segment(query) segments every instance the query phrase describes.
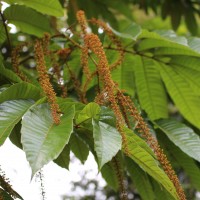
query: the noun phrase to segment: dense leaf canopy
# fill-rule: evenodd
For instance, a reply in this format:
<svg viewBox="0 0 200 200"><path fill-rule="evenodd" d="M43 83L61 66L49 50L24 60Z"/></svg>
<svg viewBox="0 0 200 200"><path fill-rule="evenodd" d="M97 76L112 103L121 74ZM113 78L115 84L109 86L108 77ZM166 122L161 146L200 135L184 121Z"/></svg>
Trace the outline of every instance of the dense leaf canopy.
<svg viewBox="0 0 200 200"><path fill-rule="evenodd" d="M52 161L68 171L71 151L84 164L90 152L94 155L99 170L107 183L121 199L128 199L128 194L139 195L140 199L147 200L178 200L193 199L200 187L200 83L200 39L199 24L200 2L191 0L185 1L179 0L175 1L159 0L153 1L121 0L113 1L99 0L95 1L89 0L50 0L46 1L36 0L29 1L21 0L5 0L1 6L0 37L0 145L4 145L5 140L9 138L12 143L23 150L32 170L32 177L45 165ZM3 172L0 176L0 198L4 199L23 198L12 189ZM9 24L15 25L15 30L10 29Z"/></svg>

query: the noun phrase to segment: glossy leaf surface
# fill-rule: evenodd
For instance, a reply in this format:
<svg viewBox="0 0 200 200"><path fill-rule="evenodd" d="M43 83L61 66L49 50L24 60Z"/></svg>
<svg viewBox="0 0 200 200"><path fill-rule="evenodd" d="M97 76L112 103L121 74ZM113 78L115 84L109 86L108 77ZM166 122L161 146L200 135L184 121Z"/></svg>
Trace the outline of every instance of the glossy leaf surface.
<svg viewBox="0 0 200 200"><path fill-rule="evenodd" d="M138 55L135 61L134 70L136 82L136 85L137 91L142 108L148 113L149 118L153 120L155 119L164 118L168 117L167 103L167 99L164 87L161 80L159 72L156 68L152 59L142 58L141 59Z"/></svg>
<svg viewBox="0 0 200 200"><path fill-rule="evenodd" d="M11 132L15 125L20 121L22 117L26 112L33 104L33 102L32 101L24 100L15 100L11 101L7 101L1 104L0 105L0 122L1 120L0 127L0 145L2 145Z"/></svg>
<svg viewBox="0 0 200 200"><path fill-rule="evenodd" d="M13 24L20 28L21 31L25 33L31 34L40 37L42 37L45 32L50 32L50 25L49 21L47 17L41 14L30 8L23 6L17 5L13 5L9 7L4 11L5 18L9 21L8 22Z"/></svg>
<svg viewBox="0 0 200 200"><path fill-rule="evenodd" d="M184 124L174 120L168 119L164 119L166 120L160 120L156 122L156 125L167 135L170 140L184 152L189 156L200 162L200 137L190 128Z"/></svg>
<svg viewBox="0 0 200 200"><path fill-rule="evenodd" d="M76 124L79 124L90 119L97 117L97 113L98 115L100 111L100 109L99 105L93 102L88 104L87 104L79 114L77 119L76 120Z"/></svg>
<svg viewBox="0 0 200 200"><path fill-rule="evenodd" d="M6 0L4 1L10 4L16 3L21 5L25 5L26 6L34 9L41 13L46 14L53 16L60 17L63 15L63 11L59 1L57 0L48 0L48 2L44 0L43 1L39 0L33 0L29 1L25 0Z"/></svg>
<svg viewBox="0 0 200 200"><path fill-rule="evenodd" d="M154 200L155 198L155 194L153 192L153 188L150 181L148 176L134 161L129 158L126 158L127 169L130 174L131 177L133 182L135 185L143 200Z"/></svg>
<svg viewBox="0 0 200 200"><path fill-rule="evenodd" d="M152 156L152 155L147 152L140 144L139 137L130 130L131 129L124 128L127 140L127 149L129 153L129 155L128 156L136 162L139 166L143 168L143 170L149 174L151 176L158 182L163 185L163 186L174 198L178 200L178 196L177 195L176 190L173 184L165 173L159 166L157 162ZM136 137L138 141L135 140Z"/></svg>
<svg viewBox="0 0 200 200"><path fill-rule="evenodd" d="M64 147L68 142L71 134L73 130L74 106L67 106L67 103L62 110L63 114L60 124L58 125L53 124L53 120L52 119L50 110L47 104L42 104L37 106L36 106L29 110L24 116L22 123L22 140L23 148L26 154L27 160L29 161L32 171L32 176L48 162L57 158L64 148Z"/></svg>
<svg viewBox="0 0 200 200"><path fill-rule="evenodd" d="M113 158L121 148L121 136L115 127L112 126L106 123L101 121L94 120L92 121L93 125L93 134L95 146L95 150L97 154L98 158L99 168L103 167L102 166Z"/></svg>
<svg viewBox="0 0 200 200"><path fill-rule="evenodd" d="M55 163L61 167L66 169L69 170L70 156L70 149L69 145L66 145L63 150L60 154L54 161Z"/></svg>
<svg viewBox="0 0 200 200"><path fill-rule="evenodd" d="M24 99L29 99L38 100L40 97L41 93L40 89L39 89L35 86L29 83L23 82L22 83L18 83L11 86L5 90L0 94L0 103L4 102L5 101L11 100Z"/></svg>
<svg viewBox="0 0 200 200"><path fill-rule="evenodd" d="M83 165L85 161L86 161L89 154L89 150L87 144L80 138L75 134L73 134L70 140L70 146L72 151L75 155L81 162Z"/></svg>
<svg viewBox="0 0 200 200"><path fill-rule="evenodd" d="M161 64L159 68L161 73L162 78L171 97L180 111L187 120L197 127L200 127L199 114L200 110L199 103L200 99L191 89L189 84L171 68L170 69L167 65Z"/></svg>

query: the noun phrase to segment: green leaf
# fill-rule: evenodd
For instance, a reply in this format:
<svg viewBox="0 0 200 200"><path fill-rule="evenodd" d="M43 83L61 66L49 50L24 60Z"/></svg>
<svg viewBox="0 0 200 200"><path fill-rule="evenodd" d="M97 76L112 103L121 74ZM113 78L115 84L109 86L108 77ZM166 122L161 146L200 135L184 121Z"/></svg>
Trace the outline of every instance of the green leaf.
<svg viewBox="0 0 200 200"><path fill-rule="evenodd" d="M179 9L176 8L181 5L180 4L180 2L178 2L173 4L172 4L170 13L171 15L171 23L174 30L178 30L177 29L179 26L181 21L182 11L181 7L179 7Z"/></svg>
<svg viewBox="0 0 200 200"><path fill-rule="evenodd" d="M183 169L188 176L191 183L197 190L200 190L200 170L198 166L196 164L194 160L182 151L181 152L180 148L175 145L169 140L165 134L159 133L157 135L159 142L165 145L167 149L169 149L170 152L173 156L177 162Z"/></svg>
<svg viewBox="0 0 200 200"><path fill-rule="evenodd" d="M181 77L187 81L192 89L195 93L196 94L199 96L200 96L200 84L199 79L200 75L200 71L197 71L189 68L183 67L177 65L173 65L174 69Z"/></svg>
<svg viewBox="0 0 200 200"><path fill-rule="evenodd" d="M191 69L195 70L200 72L199 64L200 60L200 58L196 57L182 56L171 56L170 64L176 64L174 65L180 66Z"/></svg>
<svg viewBox="0 0 200 200"><path fill-rule="evenodd" d="M184 14L185 14L185 20L187 27L192 34L195 35L198 33L198 27L194 13L194 12L193 8L190 8L186 10Z"/></svg>
<svg viewBox="0 0 200 200"><path fill-rule="evenodd" d="M89 150L87 144L80 138L75 134L73 134L70 139L70 146L72 151L75 155L81 162L83 165L85 161L86 161L89 154Z"/></svg>
<svg viewBox="0 0 200 200"><path fill-rule="evenodd" d="M115 16L114 14L113 16L113 12L109 10L106 6L101 6L100 13L101 16L103 12L104 13L103 16L103 17L106 22L107 20L108 22L113 28L118 29L119 26L118 21Z"/></svg>
<svg viewBox="0 0 200 200"><path fill-rule="evenodd" d="M127 17L128 19L133 21L133 15L131 10L124 0L117 0L119 1L111 0L109 1L105 0L101 0L101 3L104 3L106 6L116 10L120 13Z"/></svg>
<svg viewBox="0 0 200 200"><path fill-rule="evenodd" d="M121 65L116 68L118 69L113 70L112 73L112 77L115 82L117 82L117 83L121 89L125 90L130 96L134 96L135 91L134 84L134 79L133 68L129 66L132 66L134 61L134 57L130 54L126 54L123 61ZM111 52L112 54L114 53L112 52Z"/></svg>
<svg viewBox="0 0 200 200"><path fill-rule="evenodd" d="M19 122L26 111L32 106L33 102L25 100L16 100L12 101L7 101L1 104L0 105L0 119L1 123L0 128L0 145L2 145L11 132L15 125Z"/></svg>
<svg viewBox="0 0 200 200"><path fill-rule="evenodd" d="M187 41L188 40L184 37L177 36L174 32L175 31L166 31L158 30L160 31L151 32L145 29L143 29L141 34L139 37L139 39L143 39L139 45L138 50L142 51L153 48L160 47L169 47L174 48L188 50L190 53L191 51L189 47L188 49Z"/></svg>
<svg viewBox="0 0 200 200"><path fill-rule="evenodd" d="M32 176L47 163L57 158L64 148L64 147L68 142L70 137L73 130L73 120L75 111L73 106L65 104L65 106L61 107L61 111L65 114L61 117L61 121L59 125L54 125L49 106L46 104L41 104L33 107L24 115L22 122L22 131L21 129L22 136L22 140L23 148L26 154L27 160L29 161L32 171Z"/></svg>
<svg viewBox="0 0 200 200"><path fill-rule="evenodd" d="M159 183L152 179L151 181L152 183L153 189L154 187L154 194L156 194L155 199L158 200L162 200L160 199L167 200L174 200L174 198L165 190L164 190L163 186L159 184Z"/></svg>
<svg viewBox="0 0 200 200"><path fill-rule="evenodd" d="M155 53L156 57L158 54L158 56L163 55L175 55L190 56L194 56L199 57L200 55L200 54L191 49L187 48L189 49L179 48L173 48L167 47L163 48L161 47L160 49L159 47Z"/></svg>
<svg viewBox="0 0 200 200"><path fill-rule="evenodd" d="M12 131L9 137L10 141L16 146L21 149L23 149L21 141L21 121L19 121L15 126Z"/></svg>
<svg viewBox="0 0 200 200"><path fill-rule="evenodd" d="M99 167L101 169L102 166L113 158L121 148L121 136L115 127L111 126L108 124L104 122L95 120L93 119L92 123L93 125L93 134L95 146L95 150L97 154Z"/></svg>
<svg viewBox="0 0 200 200"><path fill-rule="evenodd" d="M171 8L171 5L170 7L171 3L170 5L169 2L166 0L165 0L162 5L161 10L161 16L163 20L165 20L170 12Z"/></svg>
<svg viewBox="0 0 200 200"><path fill-rule="evenodd" d="M0 34L1 32L0 37L0 44L2 44L6 39L6 35L4 26L2 21L0 21Z"/></svg>
<svg viewBox="0 0 200 200"><path fill-rule="evenodd" d="M79 114L77 119L76 120L76 124L79 124L89 119L96 118L96 117L99 113L100 112L100 108L99 105L93 102L92 102L88 104L87 104Z"/></svg>
<svg viewBox="0 0 200 200"><path fill-rule="evenodd" d="M157 47L164 48L164 46L166 50L167 46L169 49L176 49L176 50L178 54L178 50L184 51L184 49L186 53L188 50L191 55L192 53L189 49L189 48L184 45L185 46L178 44L177 43L177 42L172 41L168 39L157 35L157 37L153 38L155 37L151 38L151 37L146 39L146 38L141 41L138 47L138 50L141 51L142 51L154 48L159 48ZM156 34L155 32L154 34Z"/></svg>
<svg viewBox="0 0 200 200"><path fill-rule="evenodd" d="M12 4L16 3L21 5L25 5L26 6L34 9L43 14L46 14L52 16L59 17L63 16L64 13L59 1L57 0L39 0L33 0L29 1L25 0L5 0L8 4Z"/></svg>
<svg viewBox="0 0 200 200"><path fill-rule="evenodd" d="M112 162L110 162L106 163L101 169L101 172L103 177L106 181L109 186L114 190L117 191L119 187L118 180L118 178L115 172L115 170L112 164Z"/></svg>
<svg viewBox="0 0 200 200"><path fill-rule="evenodd" d="M0 87L0 94L4 91L8 89L10 86L10 84L5 84L1 86Z"/></svg>
<svg viewBox="0 0 200 200"><path fill-rule="evenodd" d="M22 81L14 72L10 70L5 68L3 65L3 63L0 63L0 74L6 78L10 81L15 83L22 82Z"/></svg>
<svg viewBox="0 0 200 200"><path fill-rule="evenodd" d="M188 44L190 47L191 48L197 52L199 52L200 54L200 38L195 37L192 37L188 38Z"/></svg>
<svg viewBox="0 0 200 200"><path fill-rule="evenodd" d="M111 108L105 106L101 106L101 110L99 115L99 117L100 115L99 120L110 125L111 126L116 127L116 118L114 113L111 109Z"/></svg>
<svg viewBox="0 0 200 200"><path fill-rule="evenodd" d="M147 151L153 158L157 158L156 157L153 151L147 144L143 139L136 135L135 134L131 129L124 127L125 132L128 132L133 134L134 140L138 143L141 148L145 149L145 151Z"/></svg>
<svg viewBox="0 0 200 200"><path fill-rule="evenodd" d="M200 122L199 117L200 109L199 105L200 99L191 89L189 84L178 74L173 70L173 68L168 66L161 63L159 64L161 65L156 65L159 67L161 74L162 78L171 97L175 103L177 107L185 118L194 125L199 128L200 126Z"/></svg>
<svg viewBox="0 0 200 200"><path fill-rule="evenodd" d="M51 31L50 27L50 23L47 17L37 12L32 9L25 6L15 5L11 5L10 7L6 8L3 14L8 22L13 24L20 28L21 31L26 33L34 35L40 37L42 37L45 32L49 32Z"/></svg>
<svg viewBox="0 0 200 200"><path fill-rule="evenodd" d="M54 161L55 163L61 167L66 169L69 170L70 156L70 147L67 143L67 146L66 144L63 150L60 154Z"/></svg>
<svg viewBox="0 0 200 200"><path fill-rule="evenodd" d="M148 176L134 161L127 157L126 159L126 163L127 169L132 179L132 180L138 191L143 200L154 200L155 198L154 191L153 193L153 188L150 181Z"/></svg>
<svg viewBox="0 0 200 200"><path fill-rule="evenodd" d="M146 58L142 58L138 56L137 55L137 59L135 59L134 68L135 77L136 81L136 86L139 99L140 103L142 107L147 113L150 119L155 120L153 119L166 118L168 117L167 103L167 99L164 87L161 80L159 72L156 68L155 64L154 63L151 59Z"/></svg>
<svg viewBox="0 0 200 200"><path fill-rule="evenodd" d="M155 124L167 135L170 140L184 152L191 157L200 162L200 138L192 129L185 125L175 120L169 119L164 119L162 120L156 121Z"/></svg>
<svg viewBox="0 0 200 200"><path fill-rule="evenodd" d="M106 22L108 21L111 26L116 28L118 25L116 18L110 10L108 6L106 5L101 1L95 1L87 0L83 1L79 0L78 2L77 0L78 7L85 11L85 13L88 19L91 19L92 17L99 18L99 16L103 16L102 17ZM73 3L71 3L72 8L74 11L73 7ZM95 30L94 26L91 28L96 31L97 29ZM73 20L75 17L76 16L72 16ZM75 12L74 15L76 14ZM72 23L72 20L71 21Z"/></svg>
<svg viewBox="0 0 200 200"><path fill-rule="evenodd" d="M119 32L113 29L112 30L114 33L115 34L119 37L133 40L135 41L140 34L141 32L141 27L138 25L134 23L132 23L127 27L123 30L124 31Z"/></svg>
<svg viewBox="0 0 200 200"><path fill-rule="evenodd" d="M77 134L84 142L85 140L85 144L86 142L89 148L90 152L92 152L95 158L95 160L97 160L96 151L95 153L94 146L93 132L92 128L88 127L90 128L84 127L80 127L82 128L79 128L75 130L75 134Z"/></svg>
<svg viewBox="0 0 200 200"><path fill-rule="evenodd" d="M182 36L178 36L174 31L170 30L155 30L154 32L158 34L163 38L168 40L169 42L169 40L174 43L180 44L186 46L188 46L188 41L186 37ZM178 47L180 48L184 46L182 46L173 44L175 45L172 47ZM170 47L169 45L168 47Z"/></svg>
<svg viewBox="0 0 200 200"><path fill-rule="evenodd" d="M11 86L7 89L3 91L0 95L0 103L4 102L5 101L19 99L29 99L38 100L40 97L41 93L40 89L39 89L35 86L31 84L24 82L20 83L18 83Z"/></svg>
<svg viewBox="0 0 200 200"><path fill-rule="evenodd" d="M193 159L192 159L181 151L181 150L177 148L172 150L175 155L176 159L179 164L183 169L188 176L192 186L198 190L199 192L200 188L200 170L198 166L196 164Z"/></svg>
<svg viewBox="0 0 200 200"><path fill-rule="evenodd" d="M138 45L137 51L142 51L155 48L155 55L174 55L195 56L199 57L200 55L199 53L189 46L188 45L187 39L183 37L177 36L176 35L173 31L169 31L165 32L161 31L154 32L150 32L144 29L138 38L138 39L142 39Z"/></svg>
<svg viewBox="0 0 200 200"><path fill-rule="evenodd" d="M141 142L139 141L144 141L140 138L129 129L125 127L124 128L124 133L126 137L127 142L126 147L129 154L128 156L132 159L146 172L151 176L158 182L163 185L164 188L177 200L179 199L175 188L173 184L163 170L159 167L157 162L147 150L140 145ZM137 140L135 139L136 137L137 139Z"/></svg>

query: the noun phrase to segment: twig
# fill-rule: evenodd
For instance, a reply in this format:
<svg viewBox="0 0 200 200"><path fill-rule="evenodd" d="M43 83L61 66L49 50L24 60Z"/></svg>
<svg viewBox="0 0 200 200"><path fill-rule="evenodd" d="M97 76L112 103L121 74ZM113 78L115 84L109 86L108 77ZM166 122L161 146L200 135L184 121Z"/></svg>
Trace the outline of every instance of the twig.
<svg viewBox="0 0 200 200"><path fill-rule="evenodd" d="M23 64L24 63L30 59L33 59L35 57L31 55L28 56L22 60L20 61L19 65Z"/></svg>
<svg viewBox="0 0 200 200"><path fill-rule="evenodd" d="M66 38L68 40L76 46L81 49L84 48L76 42L66 35L61 33L62 34L57 34L52 36L51 38L62 37L62 38Z"/></svg>
<svg viewBox="0 0 200 200"><path fill-rule="evenodd" d="M11 49L11 42L9 36L8 29L7 28L6 19L5 19L3 14L0 10L0 15L2 19L3 24L5 31L8 43L8 47L10 51Z"/></svg>
<svg viewBox="0 0 200 200"><path fill-rule="evenodd" d="M137 55L139 55L143 57L149 58L160 62L165 64L169 64L165 62L161 60L160 60L153 56L153 57L146 55L145 55L141 53L136 51L126 50L124 48L124 52L127 53ZM115 48L107 46L108 47L104 47L104 49L112 50L117 51L120 49L116 48Z"/></svg>

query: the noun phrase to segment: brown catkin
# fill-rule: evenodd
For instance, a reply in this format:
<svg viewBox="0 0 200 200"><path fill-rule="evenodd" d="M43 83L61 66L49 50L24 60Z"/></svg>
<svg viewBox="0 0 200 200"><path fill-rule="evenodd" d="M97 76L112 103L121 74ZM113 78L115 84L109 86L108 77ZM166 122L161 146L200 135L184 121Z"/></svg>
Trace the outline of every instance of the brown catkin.
<svg viewBox="0 0 200 200"><path fill-rule="evenodd" d="M103 94L101 91L95 100L101 104L104 102L100 98L102 97L104 100L104 94L106 94L108 102L109 102L110 106L114 112L116 117L116 126L122 137L122 142L125 153L128 155L130 154L128 149L127 144L126 136L124 132L124 125L130 127L129 118L128 120L128 115L132 117L137 125L136 124L136 129L140 132L150 146L154 151L165 172L173 183L179 196L180 200L186 200L186 198L183 190L176 175L163 151L160 147L156 139L152 136L148 127L144 120L133 103L129 96L125 96L118 88L112 79L111 74L111 69L109 66L102 44L99 39L97 35L92 33L90 34L85 34L84 37L85 46L95 54L98 60L97 67L97 72L103 84ZM121 49L121 45L115 38L112 32L105 24L100 22L95 19L94 18L92 22L104 28L104 29L116 45L117 47ZM83 17L84 13L81 12L82 19L81 23L83 24ZM121 56L123 57L123 52ZM119 63L123 61L121 60Z"/></svg>
<svg viewBox="0 0 200 200"><path fill-rule="evenodd" d="M41 38L41 43L43 51L43 53L45 57L49 57L51 61L53 69L53 73L56 77L59 82L60 76L61 78L60 71L60 67L58 63L57 62L56 58L56 54L49 49L50 38L51 38L49 33L45 33L42 39Z"/></svg>
<svg viewBox="0 0 200 200"><path fill-rule="evenodd" d="M179 196L180 200L186 200L186 198L184 192L176 174L167 158L157 141L152 135L149 128L142 117L139 113L129 96L124 96L124 94L122 92L118 91L118 98L121 103L122 107L124 107L124 110L127 110L134 119L136 124L137 124L136 128L138 131L147 142L154 151L156 156L157 156L158 161L160 162L165 172L173 183L176 189Z"/></svg>
<svg viewBox="0 0 200 200"><path fill-rule="evenodd" d="M86 100L85 95L81 89L81 85L80 81L79 81L74 73L67 64L68 69L71 79L73 82L74 88L78 95L80 101L85 104L87 103L87 98Z"/></svg>
<svg viewBox="0 0 200 200"><path fill-rule="evenodd" d="M116 113L117 121L120 121L118 122L123 123L123 118L121 114L121 113L116 101L114 92L115 88L115 84L111 77L111 75L107 59L101 43L97 35L93 34L89 34L85 36L85 40L87 44L87 45L95 54L99 60L98 61L97 68L98 66L98 73L101 81L103 82L106 93L107 91L109 101L110 101L112 107Z"/></svg>
<svg viewBox="0 0 200 200"><path fill-rule="evenodd" d="M71 53L71 49L69 48L65 48L58 50L55 54L54 52L50 50L49 46L51 37L49 33L45 33L42 39L41 40L42 47L44 56L47 57L49 57L52 65L53 70L53 74L57 80L58 86L60 88L61 92L61 97L66 98L67 96L67 88L68 87L64 86L63 81L61 74L61 68L59 62L58 64L58 59L66 60L70 54Z"/></svg>
<svg viewBox="0 0 200 200"><path fill-rule="evenodd" d="M114 158L113 156L112 163L113 167L117 176L119 186L120 190L120 196L121 200L126 200L128 199L125 185L124 181L123 170L121 168L117 155Z"/></svg>
<svg viewBox="0 0 200 200"><path fill-rule="evenodd" d="M42 46L44 55L46 56L50 54L49 47L50 38L50 34L48 33L44 33L44 35L41 41Z"/></svg>
<svg viewBox="0 0 200 200"><path fill-rule="evenodd" d="M86 93L88 85L92 79L94 77L91 74L89 67L88 60L88 46L87 46L85 41L85 37L87 34L87 23L84 12L81 10L77 12L76 16L79 24L80 24L82 33L83 33L83 37L84 43L83 47L81 49L81 65L83 69L83 74L85 75L86 79L85 83L82 88L82 92L84 97L82 98L86 99Z"/></svg>
<svg viewBox="0 0 200 200"><path fill-rule="evenodd" d="M84 12L85 11L79 10L76 15L79 25L80 24L82 32L83 32L83 35L86 35L87 33L87 23Z"/></svg>
<svg viewBox="0 0 200 200"><path fill-rule="evenodd" d="M20 63L19 60L20 56L20 52L25 45L27 45L27 43L22 43L24 44L19 45L12 50L11 54L11 58L12 66L14 71L22 80L26 82L30 82L26 76L27 75L24 75L22 71L21 71L19 67Z"/></svg>
<svg viewBox="0 0 200 200"><path fill-rule="evenodd" d="M105 94L107 94L110 105L115 114L116 118L118 131L119 131L122 137L122 141L125 151L127 151L127 143L125 135L123 129L124 123L125 125L124 119L121 112L116 99L115 96L116 85L112 79L110 70L108 62L103 48L102 44L97 35L96 35L92 33L85 36L86 45L90 48L90 50L94 52L98 59L98 63L97 65L98 69L97 69L100 79L103 83L103 87L105 92Z"/></svg>
<svg viewBox="0 0 200 200"><path fill-rule="evenodd" d="M50 82L46 67L43 50L41 42L38 40L36 40L34 48L35 50L35 57L37 65L36 69L37 69L39 77L39 82L45 94L46 95L51 108L52 117L55 124L58 125L60 122L60 110L58 105L56 101L56 95Z"/></svg>
<svg viewBox="0 0 200 200"><path fill-rule="evenodd" d="M114 63L110 65L110 69L112 70L116 68L122 63L124 58L125 52L121 42L120 41L113 32L112 30L107 24L100 20L98 20L94 18L91 18L93 19L87 21L92 22L90 23L94 24L103 29L108 36L111 40L114 45L116 45L117 49L119 52L119 57Z"/></svg>
<svg viewBox="0 0 200 200"><path fill-rule="evenodd" d="M86 92L88 84L87 83L89 83L92 79L93 77L90 71L88 62L89 54L88 56L89 52L88 52L89 50L85 40L85 36L87 35L87 23L84 12L81 9L79 12L78 10L76 17L77 15L77 19L81 27L82 35L83 33L84 44L82 48L81 49L81 67L82 65L84 75L86 76L86 84L84 85L82 91L83 89L84 98L86 98L85 95L86 97Z"/></svg>

